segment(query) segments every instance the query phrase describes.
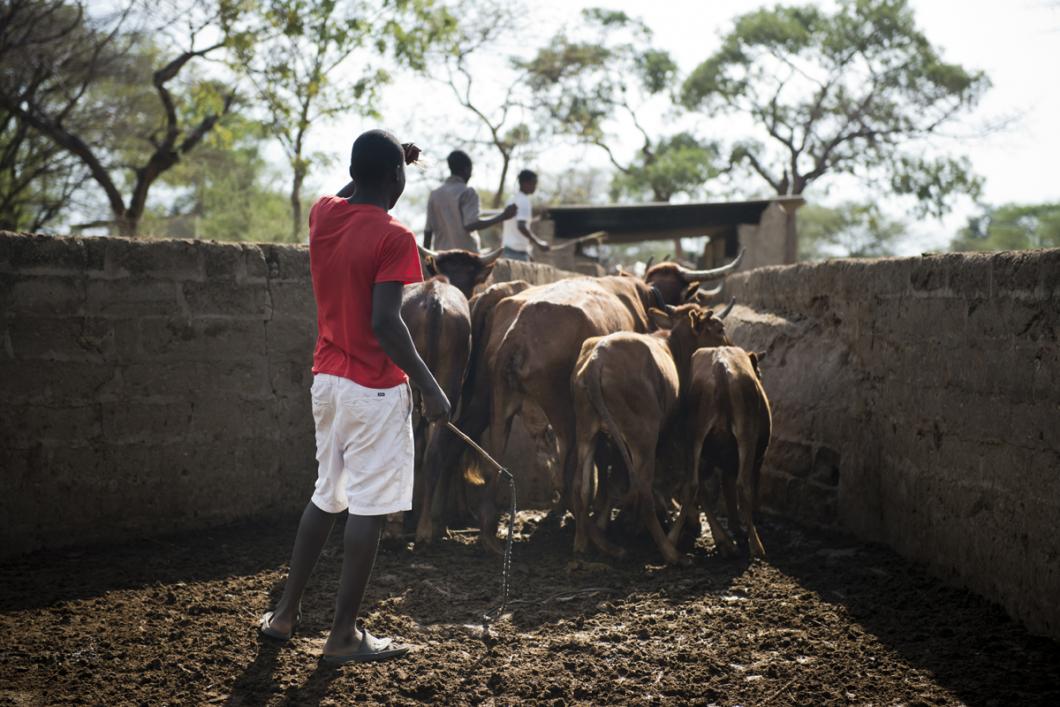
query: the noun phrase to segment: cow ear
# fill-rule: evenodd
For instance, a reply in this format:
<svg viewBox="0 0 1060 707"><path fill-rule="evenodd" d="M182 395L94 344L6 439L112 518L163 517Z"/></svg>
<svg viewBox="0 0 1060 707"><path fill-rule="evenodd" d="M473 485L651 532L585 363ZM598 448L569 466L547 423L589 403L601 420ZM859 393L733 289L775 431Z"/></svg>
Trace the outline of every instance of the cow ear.
<svg viewBox="0 0 1060 707"><path fill-rule="evenodd" d="M761 374L760 372L759 365L766 355L766 352L750 352L749 357L753 368L756 374L761 378Z"/></svg>
<svg viewBox="0 0 1060 707"><path fill-rule="evenodd" d="M688 302L695 301L696 295L699 289L700 283L698 282L694 282L686 289L683 295L683 301Z"/></svg>
<svg viewBox="0 0 1060 707"><path fill-rule="evenodd" d="M703 325L703 320L700 314L697 310L693 309L688 312L689 323L694 333L699 333Z"/></svg>
<svg viewBox="0 0 1060 707"><path fill-rule="evenodd" d="M670 314L663 310L652 307L648 312L650 321L659 329L667 330L673 327L673 323Z"/></svg>
<svg viewBox="0 0 1060 707"><path fill-rule="evenodd" d="M424 259L425 265L428 271L432 275L438 275L434 256L430 255L426 255Z"/></svg>

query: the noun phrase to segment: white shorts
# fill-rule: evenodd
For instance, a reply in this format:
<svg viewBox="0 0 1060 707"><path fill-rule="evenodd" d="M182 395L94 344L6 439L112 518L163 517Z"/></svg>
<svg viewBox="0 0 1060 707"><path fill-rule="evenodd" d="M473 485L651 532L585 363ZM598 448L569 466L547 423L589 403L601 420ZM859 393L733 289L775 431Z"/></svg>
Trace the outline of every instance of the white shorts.
<svg viewBox="0 0 1060 707"><path fill-rule="evenodd" d="M336 513L346 510L355 515L373 516L411 510L412 505L414 470L414 447L411 414L412 406L411 393L406 383L389 389L367 388L345 378L326 374L316 374L311 391L316 430L316 458L318 462L318 477L311 501L324 512Z"/></svg>

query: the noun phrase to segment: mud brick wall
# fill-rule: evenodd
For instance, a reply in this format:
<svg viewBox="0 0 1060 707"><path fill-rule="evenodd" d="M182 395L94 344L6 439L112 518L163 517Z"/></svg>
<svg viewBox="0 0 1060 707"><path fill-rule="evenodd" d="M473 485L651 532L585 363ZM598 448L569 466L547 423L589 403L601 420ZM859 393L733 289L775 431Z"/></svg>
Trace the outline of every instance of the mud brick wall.
<svg viewBox="0 0 1060 707"><path fill-rule="evenodd" d="M733 339L743 347L767 352L762 375L774 409L774 438L763 475L762 494L765 507L815 524L841 526L868 540L881 542L1001 604L1035 630L1060 639L1060 315L1060 250L1017 253L944 255L871 261L850 260L759 269L732 277L725 287L741 304L731 315Z"/></svg>
<svg viewBox="0 0 1060 707"><path fill-rule="evenodd" d="M103 238L57 238L3 233L0 240L0 464L5 492L0 498L3 554L68 544L128 538L200 527L254 515L289 512L304 504L314 457L313 429L306 391L310 383L309 364L315 332L307 253L305 248Z"/></svg>
<svg viewBox="0 0 1060 707"><path fill-rule="evenodd" d="M204 527L238 519L296 512L307 500L315 478L314 435L308 392L316 321L306 247L106 238L60 238L0 233L0 484L0 557L40 548L125 539ZM544 283L567 275L550 267L500 261L494 276L498 280L516 276ZM514 441L534 461L533 443L521 437Z"/></svg>

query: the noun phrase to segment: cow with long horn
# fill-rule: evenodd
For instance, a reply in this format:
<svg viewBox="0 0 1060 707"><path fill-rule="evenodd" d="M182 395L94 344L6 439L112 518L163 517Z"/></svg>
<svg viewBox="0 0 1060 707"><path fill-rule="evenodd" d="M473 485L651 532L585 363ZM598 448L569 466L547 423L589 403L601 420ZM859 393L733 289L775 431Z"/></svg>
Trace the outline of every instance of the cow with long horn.
<svg viewBox="0 0 1060 707"><path fill-rule="evenodd" d="M653 328L647 313L650 308L681 304L693 291L689 285L695 278L720 279L739 265L739 257L733 264L712 270L690 271L670 262L654 266L645 279L624 275L596 278L577 278L535 287L498 302L496 320L504 325L490 327L485 344L490 378L490 438L487 446L495 457L503 460L513 419L527 401L543 411L555 435L560 469L559 500L553 511L566 511L574 469L573 450L575 423L569 382L584 340L621 331L648 333ZM495 535L497 517L492 495L487 488L480 513L483 543L490 549L498 548ZM496 479L492 476L482 480L492 484Z"/></svg>
<svg viewBox="0 0 1060 707"><path fill-rule="evenodd" d="M668 262L658 263L646 271L644 279L649 285L657 289L666 304L676 305L689 300L702 282L721 279L738 268L743 258L745 252L742 248L736 258L726 265L711 269L695 270L688 269L676 263Z"/></svg>

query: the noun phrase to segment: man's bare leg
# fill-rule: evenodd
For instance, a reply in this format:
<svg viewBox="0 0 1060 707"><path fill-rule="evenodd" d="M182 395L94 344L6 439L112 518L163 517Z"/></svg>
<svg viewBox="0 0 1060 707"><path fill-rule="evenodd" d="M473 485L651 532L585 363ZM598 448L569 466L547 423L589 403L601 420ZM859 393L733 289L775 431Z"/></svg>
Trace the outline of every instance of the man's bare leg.
<svg viewBox="0 0 1060 707"><path fill-rule="evenodd" d="M332 629L323 649L324 656L346 654L356 650L360 645L362 636L355 624L375 560L384 516L362 516L348 514L344 536L344 555Z"/></svg>
<svg viewBox="0 0 1060 707"><path fill-rule="evenodd" d="M296 622L302 595L307 583L335 521L342 513L327 513L309 501L302 515L297 532L290 562L288 576L281 599L277 603L269 624L271 628L282 634L290 634Z"/></svg>

